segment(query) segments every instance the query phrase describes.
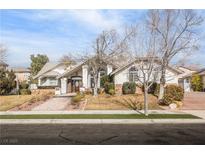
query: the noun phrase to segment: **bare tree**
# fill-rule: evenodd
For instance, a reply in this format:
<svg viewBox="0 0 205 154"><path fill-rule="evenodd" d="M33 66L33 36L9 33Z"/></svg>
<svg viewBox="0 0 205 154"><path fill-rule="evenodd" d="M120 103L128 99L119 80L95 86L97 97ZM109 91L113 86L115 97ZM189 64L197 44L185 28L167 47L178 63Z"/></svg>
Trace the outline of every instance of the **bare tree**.
<svg viewBox="0 0 205 154"><path fill-rule="evenodd" d="M94 96L97 96L98 81L100 80L99 75L100 72L103 68L106 63L112 63L113 61L113 57L115 57L118 55L119 55L125 51L127 47L127 45L126 43L132 33L130 31L129 33L127 32L123 35L120 36L116 31L117 30L111 30L109 31L103 31L96 39L93 43L92 47L93 51L93 53L91 56L90 54L83 57L84 60L87 61L89 68L92 73L94 84Z"/></svg>
<svg viewBox="0 0 205 154"><path fill-rule="evenodd" d="M159 80L159 76L160 66L159 60L157 57L158 54L156 48L156 42L155 33L146 33L147 30L143 25L140 31L139 29L137 34L137 32L136 32L130 43L131 50L134 52L135 52L137 58L135 59L135 63L133 64L135 68L133 75L135 75L135 78L136 82L140 83L144 89L143 88L144 96L144 113L147 117L148 115L148 91L153 84Z"/></svg>
<svg viewBox="0 0 205 154"><path fill-rule="evenodd" d="M0 44L0 62L5 62L6 61L7 53L7 48L2 44Z"/></svg>
<svg viewBox="0 0 205 154"><path fill-rule="evenodd" d="M203 19L199 16L198 17L197 13L192 10L151 10L148 14L148 18L147 23L149 27L152 32L154 31L157 35L158 49L161 54L161 69L160 86L159 99L162 99L164 95L164 89L166 82L165 76L166 70L170 62L177 54L185 52L189 52L197 49L198 48L197 43L198 40L196 27L197 28L202 23Z"/></svg>
<svg viewBox="0 0 205 154"><path fill-rule="evenodd" d="M70 54L68 55L64 55L60 58L59 62L63 63L67 66L74 65L77 63L75 57Z"/></svg>

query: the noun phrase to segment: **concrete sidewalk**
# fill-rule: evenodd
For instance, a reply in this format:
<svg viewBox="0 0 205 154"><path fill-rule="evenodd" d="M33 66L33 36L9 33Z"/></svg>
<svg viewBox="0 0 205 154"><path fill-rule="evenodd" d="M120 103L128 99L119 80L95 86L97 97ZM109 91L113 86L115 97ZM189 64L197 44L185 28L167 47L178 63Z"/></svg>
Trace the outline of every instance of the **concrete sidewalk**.
<svg viewBox="0 0 205 154"><path fill-rule="evenodd" d="M0 119L0 124L193 124L193 123L197 124L201 124L201 123L205 124L205 120L203 119Z"/></svg>

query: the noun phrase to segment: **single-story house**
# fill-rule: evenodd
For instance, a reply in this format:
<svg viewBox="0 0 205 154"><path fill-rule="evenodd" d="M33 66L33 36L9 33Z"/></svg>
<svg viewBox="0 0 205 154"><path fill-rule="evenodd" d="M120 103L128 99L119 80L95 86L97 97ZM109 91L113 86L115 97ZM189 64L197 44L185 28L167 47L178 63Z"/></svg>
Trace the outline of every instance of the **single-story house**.
<svg viewBox="0 0 205 154"><path fill-rule="evenodd" d="M92 71L91 71L87 62L83 62L76 65L71 66L67 67L67 66L61 63L52 63L50 62L46 64L45 65L42 69L34 78L34 79L38 79L38 87L54 87L59 90L59 94L63 94L80 91L80 89L89 89L93 88L93 82ZM109 75L113 76L115 87L117 89L115 89L117 93L121 93L122 86L124 82L127 82L132 81L137 82L137 79L135 74L138 70L138 66L139 58L137 59L132 61L125 65L118 67L112 64L106 63L104 63L102 69L99 74L100 77L104 75ZM166 78L167 84L174 84L179 85L181 84L179 79L184 75L191 73L186 68L180 67L177 68L169 66L166 72ZM156 65L160 65L158 60L154 60ZM100 79L98 82L98 86L100 89ZM159 79L157 81L159 84ZM141 59L144 60L146 59Z"/></svg>

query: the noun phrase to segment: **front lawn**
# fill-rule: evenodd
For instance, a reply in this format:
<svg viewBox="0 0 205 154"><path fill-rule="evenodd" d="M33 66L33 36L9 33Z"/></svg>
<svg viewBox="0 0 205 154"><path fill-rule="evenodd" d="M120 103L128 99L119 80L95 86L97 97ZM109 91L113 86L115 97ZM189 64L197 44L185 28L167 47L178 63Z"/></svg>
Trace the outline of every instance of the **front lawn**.
<svg viewBox="0 0 205 154"><path fill-rule="evenodd" d="M0 115L0 119L200 119L199 117L189 114L151 114L148 116L143 115L145 114L35 114L31 115Z"/></svg>
<svg viewBox="0 0 205 154"><path fill-rule="evenodd" d="M51 91L47 90L41 91L43 90L35 92L30 95L12 95L4 96L0 96L0 111L6 111L15 107L17 107L23 104L28 103L34 103L39 101L43 101L47 99L53 95L53 93Z"/></svg>
<svg viewBox="0 0 205 154"><path fill-rule="evenodd" d="M128 95L112 96L104 94L102 94L95 97L91 95L86 95L85 99L87 99L87 103L85 107L85 110L133 110L134 105L138 105L139 109L143 109L144 104L143 101L144 98L143 95L133 94ZM149 103L149 109L152 110L157 110L161 109L157 102L157 98L154 96L150 94L148 95Z"/></svg>

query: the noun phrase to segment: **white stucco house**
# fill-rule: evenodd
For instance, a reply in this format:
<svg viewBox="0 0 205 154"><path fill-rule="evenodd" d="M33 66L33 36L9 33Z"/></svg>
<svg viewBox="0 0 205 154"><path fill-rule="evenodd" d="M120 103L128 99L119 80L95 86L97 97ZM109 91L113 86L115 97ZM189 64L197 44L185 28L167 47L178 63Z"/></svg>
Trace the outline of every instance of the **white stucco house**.
<svg viewBox="0 0 205 154"><path fill-rule="evenodd" d="M61 63L52 63L48 62L42 69L34 78L34 79L38 79L38 87L51 87L55 88L59 91L58 94L64 94L81 91L79 90L92 89L93 87L93 82L92 71L91 71L87 62L83 62L76 65L73 65L68 67L65 65ZM125 65L118 67L112 64L106 63L103 64L102 69L99 74L100 77L104 75L109 75L113 77L115 86L115 89L117 93L121 93L122 91L122 86L124 82L138 82L135 74L138 70L138 67L139 57L138 60L134 60ZM190 73L188 69L181 67L176 68L174 67L169 66L166 72L166 78L167 84L174 84L184 86L182 83L182 77ZM156 59L155 64L155 65L159 65L159 63ZM98 82L98 86L100 89L100 79ZM159 80L155 81L159 83Z"/></svg>

